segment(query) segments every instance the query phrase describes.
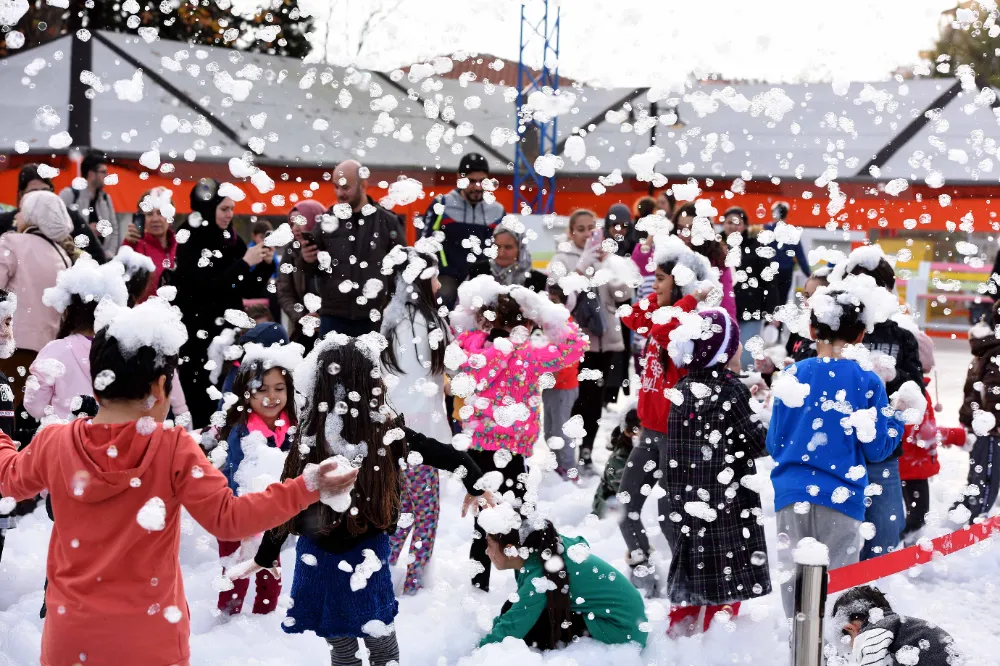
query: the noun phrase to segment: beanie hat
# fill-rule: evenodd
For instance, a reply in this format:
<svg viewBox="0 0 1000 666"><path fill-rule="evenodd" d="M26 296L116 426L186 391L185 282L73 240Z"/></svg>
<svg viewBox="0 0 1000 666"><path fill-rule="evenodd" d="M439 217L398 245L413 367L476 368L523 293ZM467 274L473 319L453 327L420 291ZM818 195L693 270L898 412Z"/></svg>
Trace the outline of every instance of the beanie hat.
<svg viewBox="0 0 1000 666"><path fill-rule="evenodd" d="M200 226L211 228L215 226L216 210L225 198L219 195L219 185L214 179L202 178L191 191L190 200L191 211L199 213L204 224Z"/></svg>
<svg viewBox="0 0 1000 666"><path fill-rule="evenodd" d="M239 345L244 345L248 343L255 343L264 346L288 344L288 337L283 325L272 322L263 322L256 325L241 336L239 340Z"/></svg>
<svg viewBox="0 0 1000 666"><path fill-rule="evenodd" d="M316 225L320 216L326 214L326 208L319 202L311 199L307 199L298 202L294 205L289 214L289 220L292 224L294 229L296 223L292 221L297 217L300 216L305 218L305 224L300 227L302 231L310 232Z"/></svg>
<svg viewBox="0 0 1000 666"><path fill-rule="evenodd" d="M632 221L631 212L626 204L616 203L609 208L605 218L605 229L607 230L616 225L629 226Z"/></svg>
<svg viewBox="0 0 1000 666"><path fill-rule="evenodd" d="M689 369L702 369L725 363L736 353L740 340L740 334L738 326L726 311L720 308L710 308L695 313L701 320L701 332L685 343L677 340L671 334L671 358L678 367L685 367Z"/></svg>
<svg viewBox="0 0 1000 666"><path fill-rule="evenodd" d="M65 203L55 193L44 191L36 191L27 194L22 198L20 211L25 221L29 226L34 226L46 237L55 242L59 242L67 238L72 230L72 223Z"/></svg>
<svg viewBox="0 0 1000 666"><path fill-rule="evenodd" d="M459 175L466 176L471 173L476 172L481 172L489 174L489 166L488 162L484 156L478 153L468 153L461 158L458 171Z"/></svg>

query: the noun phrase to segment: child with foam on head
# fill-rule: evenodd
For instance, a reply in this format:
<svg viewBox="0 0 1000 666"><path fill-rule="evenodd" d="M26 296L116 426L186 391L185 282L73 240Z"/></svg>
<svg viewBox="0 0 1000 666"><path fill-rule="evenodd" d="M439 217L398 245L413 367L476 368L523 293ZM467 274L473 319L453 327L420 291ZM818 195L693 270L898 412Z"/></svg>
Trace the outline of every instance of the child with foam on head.
<svg viewBox="0 0 1000 666"><path fill-rule="evenodd" d="M868 276L873 279L875 287L888 293L894 299L882 298L885 306L876 323L866 334L862 344L873 353L883 354L893 359L894 367L883 371L877 370L884 379L888 396L896 393L904 383L911 382L922 387L923 376L916 333L917 327L910 317L901 312L894 293L896 279L893 267L878 244L858 247L850 253L846 260L836 265L829 275L830 284L836 285L847 276ZM867 560L895 549L900 542L906 516L899 470L899 458L904 453L901 442L888 458L879 462L869 461L869 472L872 483L879 486L880 492L871 495L871 502L866 511L865 521L875 526L875 534L863 544L861 560Z"/></svg>
<svg viewBox="0 0 1000 666"><path fill-rule="evenodd" d="M88 255L82 255L76 264L58 273L56 284L43 292L43 303L61 313L61 324L55 340L45 345L29 368L30 375L26 383L24 408L34 418L44 423L52 418L63 420L70 418L72 410L71 403L78 395L93 395L95 388L92 383L89 361L91 345L94 335L95 310L104 298L119 306L125 306L128 298L123 265L117 261L100 265Z"/></svg>
<svg viewBox="0 0 1000 666"><path fill-rule="evenodd" d="M389 302L383 314L381 333L387 340L380 357L380 365L393 407L404 416L408 427L424 436L440 441L450 441L452 437L445 407L445 352L451 338L449 325L438 309L438 252L441 246L433 239L420 239L414 248L395 247L383 260L382 273L396 277L389 284ZM390 564L396 565L409 534L411 540L403 593L414 593L421 588L424 570L433 552L440 510L440 481L438 471L429 465L413 464L404 473L401 513L412 516L412 524L397 530L391 537Z"/></svg>
<svg viewBox="0 0 1000 666"><path fill-rule="evenodd" d="M549 520L536 516L523 519L509 503L501 503L495 507L486 509L480 515L480 522L487 535L489 557L497 570L514 570L518 589L504 605L491 630L480 642L480 647L501 642L510 637L520 639L530 646L544 650L558 649L587 636L606 644L634 644L641 649L646 643L648 628L643 599L634 586L611 565L591 553L589 545L583 537L569 537L559 534Z"/></svg>
<svg viewBox="0 0 1000 666"><path fill-rule="evenodd" d="M611 453L603 471L602 476L595 493L592 505L592 512L599 517L603 517L607 508L608 501L618 494L622 478L631 452L639 438L641 429L640 421L634 400L622 410L620 422L612 432L608 445Z"/></svg>
<svg viewBox="0 0 1000 666"><path fill-rule="evenodd" d="M859 561L861 536L870 537L871 524L864 524L869 482L867 461L877 462L889 457L901 440L905 421L918 423L925 407L919 388L911 383L895 395L891 409L882 380L872 369L871 359L860 345L867 331L872 330L892 296L877 287L870 276L853 276L829 287L819 288L810 299L810 333L817 345L817 357L804 360L775 375L772 384L774 403L767 438L767 448L776 464L771 474L779 536L779 564L787 576L792 569L791 548L808 536L829 547L832 569ZM781 581L782 600L789 618L793 611L793 581L789 579Z"/></svg>
<svg viewBox="0 0 1000 666"><path fill-rule="evenodd" d="M408 466L422 463L462 475L467 491L463 514L474 504L493 502L482 486L482 474L468 454L407 429L386 400L388 392L378 362L386 343L381 334L371 333L355 338L332 332L318 343L293 374L298 391L304 398L299 425L285 461L282 479L297 479L313 463L330 460L358 470L356 481L338 495L311 507L266 534L253 560L235 565L228 575L245 577L266 569L276 576L281 547L290 533L298 535L290 607L282 624L286 633L314 632L329 643L334 665L360 666L358 639L364 639L371 666L384 666L400 659L393 623L398 609L389 568L390 536L404 520L401 511L402 476Z"/></svg>
<svg viewBox="0 0 1000 666"><path fill-rule="evenodd" d="M716 303L721 297L721 286L715 280L708 260L692 251L678 236L659 235L655 237L652 259L655 269L654 293L631 307L629 312L622 316L622 323L637 334L646 338L637 410L642 427L638 442L632 450L620 482L619 498L625 509L619 525L627 547L632 584L652 597L657 594L659 578L649 560L651 552L650 544L640 517L647 498L655 494L658 500L661 525L671 510L658 484L667 467L666 444L667 422L671 406L668 393L683 375L666 353L673 332L680 324L679 314L693 311L714 291Z"/></svg>
<svg viewBox="0 0 1000 666"><path fill-rule="evenodd" d="M165 427L162 423L169 409L170 380L187 334L176 309L155 296L132 310L104 301L96 311L94 340L90 352L90 370L99 411L94 419L47 426L19 454L7 436L0 436L0 494L26 499L48 488L56 516L48 550L48 606L53 609L43 625L41 663L46 664L101 663L190 664L190 618L178 559L182 509L218 539L238 540L281 523L322 497L342 492L353 481L354 472L330 478L337 468L332 462L312 467L300 478L269 486L265 491L234 498L223 474L214 468L185 429Z"/></svg>
<svg viewBox="0 0 1000 666"><path fill-rule="evenodd" d="M876 587L864 585L850 589L837 599L832 608L833 623L843 633L843 644L851 649L854 663L860 666L959 666L966 662L953 637L939 627L919 618L901 615L894 611L886 596Z"/></svg>
<svg viewBox="0 0 1000 666"><path fill-rule="evenodd" d="M268 347L248 342L244 347L243 355L229 400L226 422L219 432L220 446L213 449L211 458L222 463L221 469L236 496L252 491L262 473L276 479L280 474L294 429L297 425L297 416L292 401L294 397L293 371L302 362L303 346L294 343ZM267 614L275 609L281 587L280 580L267 571L258 571L256 579L256 592L253 614ZM238 578L233 581L233 589L220 591L217 608L226 615L240 614L249 586L249 579ZM218 540L219 554L225 565L252 558L256 553L260 540L251 538L245 542Z"/></svg>
<svg viewBox="0 0 1000 666"><path fill-rule="evenodd" d="M567 309L523 287L500 285L489 276L479 276L459 286L459 304L450 318L459 335L446 354L445 364L458 372L451 381L451 392L465 400L463 419L471 439L470 454L483 471L499 471L504 480L501 491L517 503L524 497L526 461L532 454L539 435L539 412L542 406L541 379L543 374L559 370L580 361L588 345L587 337L571 319ZM469 553L476 569L472 584L483 590L489 590L490 565L482 532L478 527ZM540 336L532 333L537 324L541 329Z"/></svg>
<svg viewBox="0 0 1000 666"><path fill-rule="evenodd" d="M767 432L751 405L752 394L739 378L741 344L739 326L723 308L709 308L696 313L682 313L668 349L673 362L688 373L674 387L681 399L672 405L666 431L666 454L670 462L661 482L671 511L665 522L672 550L667 589L672 606L670 613L670 631L678 633L705 608L704 627L706 631L718 613L735 618L743 601L770 594L771 586L759 494L742 484L745 478L756 473L755 458L766 456L765 443Z"/></svg>

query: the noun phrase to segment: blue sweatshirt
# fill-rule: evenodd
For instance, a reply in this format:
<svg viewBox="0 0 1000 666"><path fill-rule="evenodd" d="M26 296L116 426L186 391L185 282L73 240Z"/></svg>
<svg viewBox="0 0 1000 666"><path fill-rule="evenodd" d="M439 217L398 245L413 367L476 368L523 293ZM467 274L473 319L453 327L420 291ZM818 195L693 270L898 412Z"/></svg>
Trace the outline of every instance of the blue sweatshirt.
<svg viewBox="0 0 1000 666"><path fill-rule="evenodd" d="M865 490L868 484L866 461L879 462L890 456L903 435L903 424L890 410L884 384L874 372L863 370L856 361L844 359L809 358L783 372L794 374L799 383L810 385L810 391L801 407L789 407L776 395L765 446L777 465L771 473L776 511L798 501L826 506L858 520L865 520ZM847 422L852 413L874 408L874 437L867 443L860 440L858 429Z"/></svg>
<svg viewBox="0 0 1000 666"><path fill-rule="evenodd" d="M777 261L779 273L793 273L796 262L807 277L811 274L809 261L804 251L801 241L792 246L779 243L775 241L770 244L776 249L775 261ZM774 231L776 227L776 221L765 225L765 230ZM792 253L788 253L791 249Z"/></svg>

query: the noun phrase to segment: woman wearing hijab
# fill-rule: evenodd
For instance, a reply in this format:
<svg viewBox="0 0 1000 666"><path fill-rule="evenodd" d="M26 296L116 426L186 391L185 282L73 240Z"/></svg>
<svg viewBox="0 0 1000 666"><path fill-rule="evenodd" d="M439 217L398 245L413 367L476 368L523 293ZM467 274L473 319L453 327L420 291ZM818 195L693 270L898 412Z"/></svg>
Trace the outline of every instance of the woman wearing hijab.
<svg viewBox="0 0 1000 666"><path fill-rule="evenodd" d="M276 283L278 301L282 311L288 317L289 323L288 328L291 340L305 346L307 350L311 349L316 334L306 335L299 321L308 313L302 301L306 293L319 293L314 289L310 289L307 279L306 271L302 268L301 256L304 248L316 253L315 244L311 243L313 229L322 215L326 213L326 207L314 200L306 199L295 204L289 214L289 221L295 241L286 247L282 260L285 265L294 267L294 270L283 269L279 271Z"/></svg>
<svg viewBox="0 0 1000 666"><path fill-rule="evenodd" d="M496 248L496 255L487 262L481 262L473 266L470 277L474 277L481 274L487 274L487 265L489 273L500 285L521 285L537 293L546 292L546 275L532 268L533 261L524 238L524 232L513 229L514 225L505 221L499 224L493 234L493 244Z"/></svg>
<svg viewBox="0 0 1000 666"><path fill-rule="evenodd" d="M212 383L206 365L210 341L220 333L226 310L243 310L242 299L258 290L261 282L267 281L273 270L273 249L265 245L248 248L233 227L235 203L213 179L202 179L193 189L191 195L191 214L178 232L179 237L188 236L186 241L179 244L176 256L176 304L182 312L184 324L188 331L188 341L181 349L180 377L195 429L206 426L218 403L206 393Z"/></svg>
<svg viewBox="0 0 1000 666"><path fill-rule="evenodd" d="M633 221L629 207L622 203L616 203L609 208L604 220L604 238L616 240L617 246L615 254L625 257L629 257L638 242L638 236L634 227Z"/></svg>

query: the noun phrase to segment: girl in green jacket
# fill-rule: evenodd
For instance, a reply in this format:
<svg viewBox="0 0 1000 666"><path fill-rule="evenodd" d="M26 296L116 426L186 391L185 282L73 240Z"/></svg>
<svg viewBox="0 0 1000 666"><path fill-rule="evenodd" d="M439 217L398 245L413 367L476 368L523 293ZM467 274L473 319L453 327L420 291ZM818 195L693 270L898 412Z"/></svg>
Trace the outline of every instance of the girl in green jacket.
<svg viewBox="0 0 1000 666"><path fill-rule="evenodd" d="M591 552L584 538L561 536L549 520L523 520L508 503L481 511L479 524L487 533L488 555L497 570L516 570L517 601L505 603L491 630L481 641L480 647L512 637L524 640L529 646L544 650L560 648L586 635L606 644L634 643L644 648L648 629L642 597L626 576Z"/></svg>

